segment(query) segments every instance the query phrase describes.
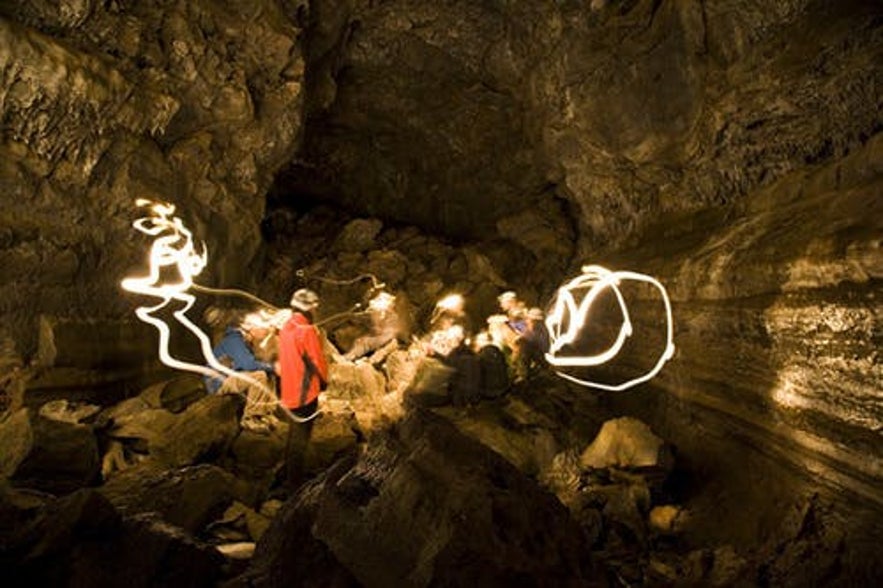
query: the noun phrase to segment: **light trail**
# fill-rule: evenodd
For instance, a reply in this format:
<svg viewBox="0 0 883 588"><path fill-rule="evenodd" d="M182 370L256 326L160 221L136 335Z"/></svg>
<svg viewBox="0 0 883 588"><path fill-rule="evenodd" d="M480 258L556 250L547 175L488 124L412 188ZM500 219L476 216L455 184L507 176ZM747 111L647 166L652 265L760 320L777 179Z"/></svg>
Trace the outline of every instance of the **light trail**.
<svg viewBox="0 0 883 588"><path fill-rule="evenodd" d="M585 386L611 391L621 391L652 379L673 356L675 348L673 342L673 323L671 305L667 292L659 281L648 275L627 271L612 271L598 265L587 265L582 267L582 274L559 288L552 310L546 318L546 326L550 335L550 348L545 357L547 362L554 367L588 367L601 365L610 361L618 355L627 340L634 332L627 306L619 287L622 281L636 281L651 284L660 292L665 307L666 321L666 345L653 367L645 374L617 385L606 384L576 377L561 371L556 371L557 375L568 380ZM577 341L583 328L587 324L589 312L598 297L608 289L612 289L622 315L622 322L615 340L607 349L592 355L558 355L561 350ZM573 292L579 292L588 290L578 304Z"/></svg>
<svg viewBox="0 0 883 588"><path fill-rule="evenodd" d="M213 352L210 338L185 315L196 302L196 297L188 292L194 285L193 278L203 270L207 263L207 252L203 243L198 253L192 234L184 225L181 219L174 215L176 208L173 204L155 202L145 199L137 199L136 206L148 208L151 215L134 220L132 227L154 239L150 247L148 272L146 276L124 278L121 282L121 288L130 292L158 298L160 302L153 306L141 306L135 309L136 316L144 322L153 325L159 333L158 355L161 362L172 368L196 373L214 378L232 377L258 387L266 394L276 399L276 393L259 381L243 373L232 370L218 361ZM177 321L196 337L202 355L208 366L180 360L173 357L169 350L171 331L168 323L154 314L177 303L184 305L171 313ZM290 419L297 423L309 421L317 415L318 411L308 418L297 417L286 410L282 410ZM180 281L167 281L162 274L176 271ZM280 405L279 400L256 403L257 406Z"/></svg>

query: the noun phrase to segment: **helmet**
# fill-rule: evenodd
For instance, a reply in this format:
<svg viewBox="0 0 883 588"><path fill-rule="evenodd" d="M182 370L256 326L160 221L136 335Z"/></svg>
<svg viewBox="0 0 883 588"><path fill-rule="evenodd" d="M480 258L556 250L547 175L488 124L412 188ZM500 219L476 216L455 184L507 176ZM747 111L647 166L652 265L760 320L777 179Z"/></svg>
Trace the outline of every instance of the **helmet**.
<svg viewBox="0 0 883 588"><path fill-rule="evenodd" d="M498 302L502 303L515 300L517 299L517 294L513 291L506 291L501 294L496 298L498 298Z"/></svg>
<svg viewBox="0 0 883 588"><path fill-rule="evenodd" d="M535 307L528 310L526 315L528 319L537 320L543 320L544 316L543 311L539 308Z"/></svg>
<svg viewBox="0 0 883 588"><path fill-rule="evenodd" d="M303 311L310 311L316 308L319 304L319 297L314 291L303 288L295 291L291 298L290 305L294 308Z"/></svg>

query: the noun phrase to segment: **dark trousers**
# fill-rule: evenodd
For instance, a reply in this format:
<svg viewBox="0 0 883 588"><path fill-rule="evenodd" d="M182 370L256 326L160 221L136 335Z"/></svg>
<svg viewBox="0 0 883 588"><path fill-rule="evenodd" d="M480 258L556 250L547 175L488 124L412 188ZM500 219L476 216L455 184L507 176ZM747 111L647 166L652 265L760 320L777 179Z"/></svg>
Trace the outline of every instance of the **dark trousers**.
<svg viewBox="0 0 883 588"><path fill-rule="evenodd" d="M299 422L289 421L289 429L286 446L286 484L289 490L293 492L302 483L306 480L305 461L313 425L313 419L303 423ZM297 418L306 418L315 413L318 408L318 401L317 400L303 406L289 411Z"/></svg>

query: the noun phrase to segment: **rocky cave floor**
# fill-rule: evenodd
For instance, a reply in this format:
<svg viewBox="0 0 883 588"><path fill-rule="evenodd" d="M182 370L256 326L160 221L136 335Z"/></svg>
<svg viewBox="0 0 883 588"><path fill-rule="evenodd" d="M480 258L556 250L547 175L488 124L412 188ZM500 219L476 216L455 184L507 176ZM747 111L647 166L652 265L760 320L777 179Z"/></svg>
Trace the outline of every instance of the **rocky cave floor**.
<svg viewBox="0 0 883 588"><path fill-rule="evenodd" d="M405 400L420 392L421 357L415 346L403 341L356 364L332 355L331 377L305 458L304 484L293 490L282 484L288 423L276 417L267 431L242 429L243 398L235 395L207 395L198 376L161 371L144 389L108 394L57 385L50 394L28 396L29 383L47 377L24 365L4 382L5 412L0 427L4 481L0 496L0 564L5 584L98 586L295 585L311 586L484 585L656 586L661 585L800 585L839 580L841 539L826 526L823 506L812 501L794 509L784 527L748 546L730 541L715 505L734 503L725 486L703 485L671 446L637 420L609 411L604 397L539 370L501 398L466 406L415 407ZM454 247L411 228L387 228L375 220L325 222L328 213L279 211L267 220L271 238L262 296L279 301L304 280L322 294L325 315L346 309L365 292L364 280L341 286L317 278L342 280L370 272L412 305L412 333L420 336L434 300L453 289L476 301L471 310L479 320L508 282L490 247ZM359 331L358 326L343 320L326 327L328 339L343 349ZM523 289L537 301L541 280Z"/></svg>

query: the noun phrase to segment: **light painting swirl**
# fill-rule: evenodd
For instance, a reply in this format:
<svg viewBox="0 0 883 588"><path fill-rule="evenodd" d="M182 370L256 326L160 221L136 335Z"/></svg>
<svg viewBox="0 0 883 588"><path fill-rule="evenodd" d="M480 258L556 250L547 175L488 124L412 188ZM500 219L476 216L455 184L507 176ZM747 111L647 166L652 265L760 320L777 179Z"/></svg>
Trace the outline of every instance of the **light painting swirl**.
<svg viewBox="0 0 883 588"><path fill-rule="evenodd" d="M619 287L622 281L636 281L651 284L660 292L665 307L666 325L665 347L653 367L647 372L620 384L612 385L579 378L561 371L555 371L559 376L584 386L611 391L621 391L647 381L654 377L674 354L672 313L670 300L664 286L653 277L631 271L612 271L597 265L582 266L582 274L559 288L551 311L546 318L546 325L550 335L550 348L545 357L550 366L562 368L598 366L608 362L617 356L627 340L634 332L627 305ZM592 355L563 355L561 350L577 342L588 320L590 310L598 297L609 288L615 296L622 316L622 321L615 340L607 349ZM578 303L574 294L587 290Z"/></svg>

